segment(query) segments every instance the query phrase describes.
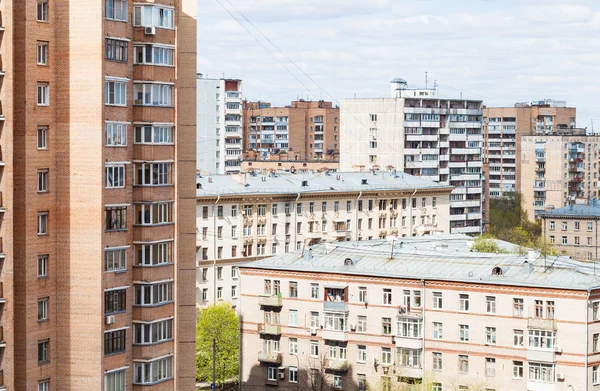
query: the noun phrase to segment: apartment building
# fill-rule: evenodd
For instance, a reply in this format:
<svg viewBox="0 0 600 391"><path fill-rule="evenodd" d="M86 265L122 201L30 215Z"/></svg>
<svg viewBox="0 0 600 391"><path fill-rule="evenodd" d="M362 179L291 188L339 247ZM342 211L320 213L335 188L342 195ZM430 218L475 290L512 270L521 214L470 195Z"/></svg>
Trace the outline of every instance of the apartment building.
<svg viewBox="0 0 600 391"><path fill-rule="evenodd" d="M235 174L241 171L242 152L242 81L238 79L212 79L198 73L197 78L197 170L202 173L219 174Z"/></svg>
<svg viewBox="0 0 600 391"><path fill-rule="evenodd" d="M592 390L600 386L600 344L600 278L590 265L561 256L548 263L534 255L472 253L463 237L442 236L438 237L410 237L398 242L380 241L315 245L311 252L283 254L240 266L242 331L242 383L244 388L294 389L300 385L304 389L314 383L326 382L329 389L352 390L504 390L527 391Z"/></svg>
<svg viewBox="0 0 600 391"><path fill-rule="evenodd" d="M0 142L1 239L0 272L0 389L9 391L150 390L191 390L195 386L195 354L193 278L194 262L194 185L195 161L194 135L195 125L196 0L1 1L0 53L2 60L0 98L2 102Z"/></svg>
<svg viewBox="0 0 600 391"><path fill-rule="evenodd" d="M420 176L455 188L451 196L450 225L451 233L467 233L476 234L482 232L482 164L482 101L437 98L437 90L409 88L403 79L393 79L392 84L392 98L346 99L342 101L341 125L344 131L341 147L340 167L341 171L372 169L397 169L411 175Z"/></svg>
<svg viewBox="0 0 600 391"><path fill-rule="evenodd" d="M505 194L521 190L520 176L521 160L521 137L533 135L549 135L576 127L576 108L566 107L565 101L543 100L529 103L517 103L512 107L484 107L483 112L484 122L484 154L489 164L489 178L486 184L490 199L502 198Z"/></svg>
<svg viewBox="0 0 600 391"><path fill-rule="evenodd" d="M560 208L552 209L542 212L538 216L542 222L542 234L547 243L552 244L561 253L570 256L575 259L583 261L592 261L596 262L599 258L598 245L598 223L600 219L600 205L595 197L585 204L572 204L568 206Z"/></svg>
<svg viewBox="0 0 600 391"><path fill-rule="evenodd" d="M332 160L339 159L340 132L339 125L339 108L333 106L332 102L298 100L285 107L272 107L270 103L262 102L245 102L244 111L244 151L255 151L262 160L267 160L270 154L286 153L293 160Z"/></svg>
<svg viewBox="0 0 600 391"><path fill-rule="evenodd" d="M558 135L526 136L521 137L521 170L520 175L521 191L526 209L530 220L537 218L540 213L551 208L561 208L572 203L581 203L598 196L598 166L600 137L569 132L572 134Z"/></svg>
<svg viewBox="0 0 600 391"><path fill-rule="evenodd" d="M211 176L198 178L197 203L197 304L202 306L221 300L235 304L239 298L238 265L273 255L305 250L316 243L355 240L359 241L377 238L399 238L449 232L449 198L451 187L404 174L382 173L314 173L304 174Z"/></svg>

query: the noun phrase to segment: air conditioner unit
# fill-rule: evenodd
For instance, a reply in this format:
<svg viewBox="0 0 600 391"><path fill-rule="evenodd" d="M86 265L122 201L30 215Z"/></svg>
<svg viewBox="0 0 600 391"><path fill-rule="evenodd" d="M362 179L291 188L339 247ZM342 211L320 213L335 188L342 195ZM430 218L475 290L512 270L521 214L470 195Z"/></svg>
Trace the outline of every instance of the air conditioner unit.
<svg viewBox="0 0 600 391"><path fill-rule="evenodd" d="M285 379L285 373L286 372L282 371L279 373L279 378L281 379Z"/></svg>
<svg viewBox="0 0 600 391"><path fill-rule="evenodd" d="M110 316L106 316L105 320L105 324L108 325L114 324L115 322L115 316L113 315L108 315Z"/></svg>
<svg viewBox="0 0 600 391"><path fill-rule="evenodd" d="M353 332L356 331L356 327L357 329L356 325L350 325L351 332L352 330Z"/></svg>
<svg viewBox="0 0 600 391"><path fill-rule="evenodd" d="M559 380L565 380L565 375L562 373L557 373L556 375L556 379Z"/></svg>
<svg viewBox="0 0 600 391"><path fill-rule="evenodd" d="M310 330L311 335L316 335L317 333L317 328L315 327L311 327Z"/></svg>
<svg viewBox="0 0 600 391"><path fill-rule="evenodd" d="M144 30L145 35L155 35L156 33L156 27L152 26L147 26L149 27L145 27Z"/></svg>
<svg viewBox="0 0 600 391"><path fill-rule="evenodd" d="M555 346L554 348L555 352L561 354L563 351L562 347L558 346Z"/></svg>

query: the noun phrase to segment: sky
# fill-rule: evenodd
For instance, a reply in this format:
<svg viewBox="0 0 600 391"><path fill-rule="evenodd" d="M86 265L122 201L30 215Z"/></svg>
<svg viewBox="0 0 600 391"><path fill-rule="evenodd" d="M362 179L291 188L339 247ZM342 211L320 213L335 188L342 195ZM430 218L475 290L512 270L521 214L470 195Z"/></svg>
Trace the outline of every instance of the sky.
<svg viewBox="0 0 600 391"><path fill-rule="evenodd" d="M424 87L426 71L429 88L436 80L441 97L460 97L483 100L487 106L511 106L515 103L549 98L562 100L577 108L577 126L600 129L600 1L593 0L265 0L198 0L198 72L216 78L222 77L243 79L244 98L284 105L298 98L321 99L338 102L345 98L388 97L390 93L390 80L397 77L405 78L411 87Z"/></svg>

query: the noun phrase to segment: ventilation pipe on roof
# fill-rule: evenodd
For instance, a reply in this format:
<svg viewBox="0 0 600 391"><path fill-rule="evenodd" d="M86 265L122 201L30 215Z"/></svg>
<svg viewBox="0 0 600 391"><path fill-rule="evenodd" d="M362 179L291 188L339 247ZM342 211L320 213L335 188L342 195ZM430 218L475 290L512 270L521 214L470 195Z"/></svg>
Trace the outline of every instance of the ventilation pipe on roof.
<svg viewBox="0 0 600 391"><path fill-rule="evenodd" d="M523 264L523 272L527 275L531 274L531 273L533 269L533 265L529 262L526 259Z"/></svg>
<svg viewBox="0 0 600 391"><path fill-rule="evenodd" d="M308 251L306 251L304 255L304 259L307 263L308 262L312 261L313 255L312 256L313 251L312 248L309 248Z"/></svg>

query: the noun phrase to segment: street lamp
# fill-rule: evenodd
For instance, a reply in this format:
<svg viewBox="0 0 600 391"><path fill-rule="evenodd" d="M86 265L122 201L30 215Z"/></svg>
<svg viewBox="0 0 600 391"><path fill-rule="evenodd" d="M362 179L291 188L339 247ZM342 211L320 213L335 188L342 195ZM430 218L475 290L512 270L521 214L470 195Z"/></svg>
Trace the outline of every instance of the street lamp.
<svg viewBox="0 0 600 391"><path fill-rule="evenodd" d="M299 391L300 390L299 385L299 356L295 353L290 353L290 355L295 356L297 360L297 368L296 375L297 391Z"/></svg>

